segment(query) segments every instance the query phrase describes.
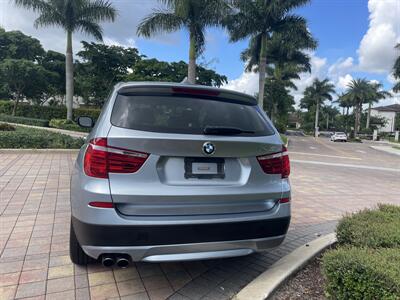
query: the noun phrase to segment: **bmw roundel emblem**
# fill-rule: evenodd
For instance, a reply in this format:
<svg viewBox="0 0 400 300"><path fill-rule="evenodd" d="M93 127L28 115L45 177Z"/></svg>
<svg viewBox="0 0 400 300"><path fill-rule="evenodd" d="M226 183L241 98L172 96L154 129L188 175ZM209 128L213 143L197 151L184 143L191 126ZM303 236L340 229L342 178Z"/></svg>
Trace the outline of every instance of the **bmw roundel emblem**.
<svg viewBox="0 0 400 300"><path fill-rule="evenodd" d="M215 145L210 142L205 142L203 145L202 149L204 154L208 155L212 155L215 151L216 149Z"/></svg>

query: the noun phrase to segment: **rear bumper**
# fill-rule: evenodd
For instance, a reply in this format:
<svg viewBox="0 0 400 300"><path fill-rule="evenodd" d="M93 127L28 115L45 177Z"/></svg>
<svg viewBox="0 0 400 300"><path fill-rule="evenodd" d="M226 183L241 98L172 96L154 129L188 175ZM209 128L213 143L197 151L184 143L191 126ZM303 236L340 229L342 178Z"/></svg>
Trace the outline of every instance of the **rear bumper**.
<svg viewBox="0 0 400 300"><path fill-rule="evenodd" d="M90 256L96 258L105 253L112 253L129 254L134 261L163 261L186 260L226 257L244 255L278 246L283 241L290 222L290 217L284 217L272 219L254 221L211 224L198 224L151 226L112 226L87 224L72 217L72 225L83 250Z"/></svg>

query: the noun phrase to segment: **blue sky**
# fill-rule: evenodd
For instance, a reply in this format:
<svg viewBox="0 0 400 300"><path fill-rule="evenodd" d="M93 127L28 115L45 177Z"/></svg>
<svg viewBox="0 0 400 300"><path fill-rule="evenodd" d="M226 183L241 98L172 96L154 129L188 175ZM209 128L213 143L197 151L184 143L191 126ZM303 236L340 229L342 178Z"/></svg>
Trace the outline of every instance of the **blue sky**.
<svg viewBox="0 0 400 300"><path fill-rule="evenodd" d="M307 19L310 30L319 43L318 48L311 54L312 74L301 74L301 80L295 81L299 91L293 91L296 101L300 99L304 88L311 83L314 78L329 78L335 85L338 92L344 91L346 85L352 78L365 77L371 80L380 80L388 90L393 86L393 78L389 77L395 59L400 53L394 49L395 44L400 42L400 0L312 0L309 4L295 11ZM188 53L188 34L183 31L170 34L162 34L150 39L144 39L135 35L137 24L156 7L160 7L157 0L110 0L120 12L116 22L103 24L105 43L137 47L142 54L162 60L172 61L183 60L187 61ZM247 45L247 40L230 44L227 33L221 29L209 29L206 35L206 50L199 61L221 74L228 76L229 82L225 87L253 94L257 89L257 74L244 72L244 64L239 57L241 52ZM45 48L65 52L65 33L55 28L36 29L32 26L36 14L12 5L12 1L0 0L0 25L7 30L20 30L41 40ZM74 37L74 46L75 52L79 51L81 39L90 39L77 33ZM400 95L395 95L382 103L400 103Z"/></svg>

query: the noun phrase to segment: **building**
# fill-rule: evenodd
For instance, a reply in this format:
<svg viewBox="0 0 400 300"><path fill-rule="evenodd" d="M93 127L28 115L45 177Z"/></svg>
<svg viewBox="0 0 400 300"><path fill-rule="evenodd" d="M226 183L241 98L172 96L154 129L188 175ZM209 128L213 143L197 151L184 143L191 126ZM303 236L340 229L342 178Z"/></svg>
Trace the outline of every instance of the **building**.
<svg viewBox="0 0 400 300"><path fill-rule="evenodd" d="M392 105L384 106L372 108L371 111L371 116L382 117L384 117L387 121L386 125L380 128L379 131L384 132L393 132L397 129L395 127L396 115L400 113L400 104L394 104Z"/></svg>

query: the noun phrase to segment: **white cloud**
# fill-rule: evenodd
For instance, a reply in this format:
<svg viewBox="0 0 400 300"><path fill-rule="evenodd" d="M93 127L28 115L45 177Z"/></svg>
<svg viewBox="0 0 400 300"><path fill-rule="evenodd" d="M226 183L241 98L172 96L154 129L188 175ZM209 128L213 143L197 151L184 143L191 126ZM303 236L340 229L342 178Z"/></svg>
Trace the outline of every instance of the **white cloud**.
<svg viewBox="0 0 400 300"><path fill-rule="evenodd" d="M131 38L129 38L124 41L118 41L114 39L107 36L106 35L103 39L104 44L108 45L109 46L117 46L127 48L131 47L135 48L136 46L136 44L135 39Z"/></svg>
<svg viewBox="0 0 400 300"><path fill-rule="evenodd" d="M258 77L259 79L258 73L248 72L243 72L238 79L229 80L227 84L222 87L228 89L229 89L253 95L258 92Z"/></svg>
<svg viewBox="0 0 400 300"><path fill-rule="evenodd" d="M344 91L347 87L347 86L353 78L350 74L346 74L345 76L339 76L336 86L336 87L342 91Z"/></svg>
<svg viewBox="0 0 400 300"><path fill-rule="evenodd" d="M370 19L369 28L361 42L358 50L360 70L364 71L380 73L390 72L396 57L399 55L394 48L395 44L400 42L400 0L369 0L368 7L370 14Z"/></svg>
<svg viewBox="0 0 400 300"><path fill-rule="evenodd" d="M328 76L335 80L340 76L344 75L355 68L354 64L354 60L353 57L347 57L346 59L342 58L338 59L335 63L330 66L328 70Z"/></svg>

